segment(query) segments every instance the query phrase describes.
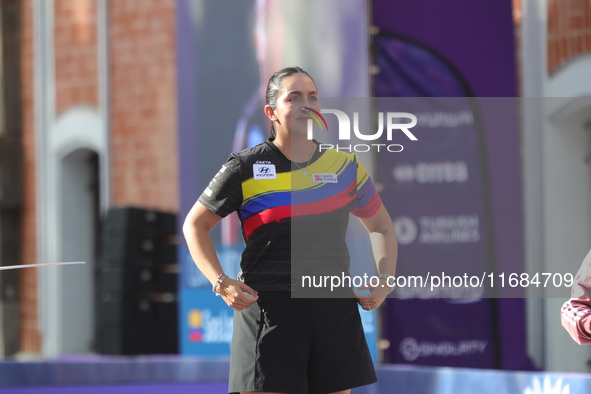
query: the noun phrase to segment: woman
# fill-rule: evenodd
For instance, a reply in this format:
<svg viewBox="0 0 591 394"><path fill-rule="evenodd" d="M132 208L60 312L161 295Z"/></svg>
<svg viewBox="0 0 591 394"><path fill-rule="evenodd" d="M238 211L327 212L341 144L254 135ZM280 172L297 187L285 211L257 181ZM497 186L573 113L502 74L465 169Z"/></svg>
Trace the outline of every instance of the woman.
<svg viewBox="0 0 591 394"><path fill-rule="evenodd" d="M376 376L364 336L356 302L368 311L378 308L392 289L389 285L395 272L397 248L392 222L364 168L355 155L331 150L319 151L316 141L307 139L307 123L310 110L320 111L317 88L310 75L297 66L275 72L267 84L265 113L272 123L271 136L268 141L231 156L206 189L187 216L183 229L193 258L198 267L213 285L213 289L235 312L231 353L229 392L322 393L349 393L351 388L376 382ZM340 289L355 298L307 298L305 286L291 275L296 265L299 273L348 273L348 253L344 239L350 212L359 217L369 233L380 276L379 285L370 289L369 294L361 295L345 287ZM245 245L239 277L235 279L224 274L214 249L209 233L221 219L233 211L239 211ZM302 298L292 297L292 291L299 294Z"/></svg>
<svg viewBox="0 0 591 394"><path fill-rule="evenodd" d="M586 345L591 344L591 251L589 251L583 261L581 266L574 279L571 291L571 299L563 304L561 311L561 322L574 341L581 345Z"/></svg>

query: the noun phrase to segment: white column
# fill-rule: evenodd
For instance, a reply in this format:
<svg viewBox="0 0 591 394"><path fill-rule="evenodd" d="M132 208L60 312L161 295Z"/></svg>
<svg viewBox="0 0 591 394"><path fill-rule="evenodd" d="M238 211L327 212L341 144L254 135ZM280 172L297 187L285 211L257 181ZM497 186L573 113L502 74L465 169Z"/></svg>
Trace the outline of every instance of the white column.
<svg viewBox="0 0 591 394"><path fill-rule="evenodd" d="M39 263L55 261L57 256L57 242L55 228L56 217L55 211L49 208L55 206L55 187L51 180L55 178L55 166L51 165L47 149L49 138L49 131L54 123L55 113L55 79L54 32L53 23L54 7L53 0L35 0L33 4L34 20L34 92L36 155L36 176L37 258ZM59 345L55 339L58 328L58 296L54 289L59 286L58 271L54 268L38 269L38 293L39 327L42 343L42 353L47 356L56 354Z"/></svg>
<svg viewBox="0 0 591 394"><path fill-rule="evenodd" d="M521 89L523 98L522 113L523 184L525 243L525 261L526 271L531 275L544 270L544 230L543 191L544 180L543 161L543 116L544 112L542 100L546 75L546 0L524 0L522 4L521 49L522 58L521 65ZM528 353L535 363L541 366L545 364L544 341L544 307L542 299L528 298L526 305L527 309L527 343Z"/></svg>

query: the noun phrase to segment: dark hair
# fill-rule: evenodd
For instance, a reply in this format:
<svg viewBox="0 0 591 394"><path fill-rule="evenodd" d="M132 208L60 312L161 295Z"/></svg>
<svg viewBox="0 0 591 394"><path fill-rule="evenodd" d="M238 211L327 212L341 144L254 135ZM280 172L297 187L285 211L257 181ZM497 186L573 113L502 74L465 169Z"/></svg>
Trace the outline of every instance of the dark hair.
<svg viewBox="0 0 591 394"><path fill-rule="evenodd" d="M277 99L281 90L282 86L282 82L284 78L295 74L300 73L307 75L315 83L313 79L308 72L301 68L296 66L297 67L287 67L280 70L274 73L269 80L267 85L266 94L266 104L276 109L277 103ZM275 139L276 135L275 126L273 121L270 129L271 139Z"/></svg>

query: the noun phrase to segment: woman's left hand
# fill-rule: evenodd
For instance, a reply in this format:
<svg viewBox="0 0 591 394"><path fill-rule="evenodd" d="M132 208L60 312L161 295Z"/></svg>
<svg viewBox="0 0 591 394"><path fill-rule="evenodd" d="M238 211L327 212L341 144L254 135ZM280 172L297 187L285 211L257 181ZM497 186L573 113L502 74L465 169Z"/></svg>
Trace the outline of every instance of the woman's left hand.
<svg viewBox="0 0 591 394"><path fill-rule="evenodd" d="M359 287L359 291L369 290L369 293L363 295L359 294L358 290L354 289L353 290L358 303L361 305L364 310L369 311L373 310L379 307L384 301L390 292L390 288L385 285L383 286L381 285L385 282L380 281L378 287L373 287L363 286Z"/></svg>

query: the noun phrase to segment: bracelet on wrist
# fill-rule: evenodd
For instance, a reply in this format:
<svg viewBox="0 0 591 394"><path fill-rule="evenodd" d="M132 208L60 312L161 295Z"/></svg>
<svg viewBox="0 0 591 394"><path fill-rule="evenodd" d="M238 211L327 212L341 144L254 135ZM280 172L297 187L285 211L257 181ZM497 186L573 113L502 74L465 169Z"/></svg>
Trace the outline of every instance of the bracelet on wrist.
<svg viewBox="0 0 591 394"><path fill-rule="evenodd" d="M382 279L386 280L386 283L389 288L389 293L393 292L396 286L395 279L395 277L390 275L384 274L380 274L378 277L378 279Z"/></svg>
<svg viewBox="0 0 591 394"><path fill-rule="evenodd" d="M221 296L220 291L220 287L222 283L228 277L224 272L217 277L215 282L213 286L212 285L212 290L216 295L217 296Z"/></svg>

